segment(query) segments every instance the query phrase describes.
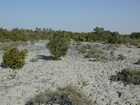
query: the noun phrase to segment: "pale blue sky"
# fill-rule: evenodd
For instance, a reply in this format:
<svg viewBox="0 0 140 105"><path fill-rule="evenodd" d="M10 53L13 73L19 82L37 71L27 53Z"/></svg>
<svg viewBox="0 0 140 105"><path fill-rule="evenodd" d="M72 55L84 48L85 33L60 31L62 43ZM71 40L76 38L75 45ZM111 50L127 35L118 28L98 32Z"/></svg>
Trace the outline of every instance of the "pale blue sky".
<svg viewBox="0 0 140 105"><path fill-rule="evenodd" d="M101 27L102 27L106 30L115 31L117 31L122 34L129 34L132 32L140 32L140 0L0 0L0 27L8 29L12 29L16 27L19 28L29 29L42 28L51 28L55 30L60 30L58 29L76 32L91 32L96 26Z"/></svg>

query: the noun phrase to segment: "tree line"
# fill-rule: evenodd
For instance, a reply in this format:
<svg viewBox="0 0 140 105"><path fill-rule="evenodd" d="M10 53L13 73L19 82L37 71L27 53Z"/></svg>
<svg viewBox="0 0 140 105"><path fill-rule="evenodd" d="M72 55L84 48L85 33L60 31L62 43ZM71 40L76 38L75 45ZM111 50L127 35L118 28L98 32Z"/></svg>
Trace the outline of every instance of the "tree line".
<svg viewBox="0 0 140 105"><path fill-rule="evenodd" d="M117 32L112 32L109 30L104 30L104 28L95 27L92 32L73 32L62 30L56 30L58 31L53 30L50 28L46 28L40 29L42 28L36 28L35 30L27 29L21 29L15 28L11 30L7 30L7 29L0 28L0 42L11 40L12 41L20 41L37 40L44 40L48 39L53 35L61 35L63 37L67 38L68 40L73 39L75 41L79 41L79 42L83 41L92 42L98 41L99 42L113 43L114 44L127 43L136 44L137 41L140 40L140 32L133 32L130 34L122 35Z"/></svg>

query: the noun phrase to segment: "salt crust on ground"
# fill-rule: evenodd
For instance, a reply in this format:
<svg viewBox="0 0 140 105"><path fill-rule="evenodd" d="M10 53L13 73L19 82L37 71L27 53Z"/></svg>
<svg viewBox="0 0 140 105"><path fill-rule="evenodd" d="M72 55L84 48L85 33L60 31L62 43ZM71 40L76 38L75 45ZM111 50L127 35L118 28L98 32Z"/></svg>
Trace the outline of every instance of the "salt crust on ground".
<svg viewBox="0 0 140 105"><path fill-rule="evenodd" d="M120 53L124 54L127 58L125 60L105 61L89 61L89 59L81 56L77 56L78 52L73 53L73 49L69 49L69 50L68 54L64 57L60 58L63 60L51 60L49 51L45 48L46 42L47 41L38 41L33 45L21 46L20 49L22 49L26 48L29 50L28 54L26 58L26 63L24 67L18 71L15 77L13 71L10 69L0 68L0 105L24 105L27 100L42 91L49 88L55 91L57 87L63 87L67 85L68 84L72 84L76 86L94 101L95 99L98 105L135 105L138 100L140 100L140 86L128 85L125 86L123 83L119 82L112 82L109 80L110 76L115 74L120 71L124 68L129 68L127 67L135 68L140 70L140 65L136 65L135 63L140 57L140 48L137 48L133 47L129 48L123 45L122 45L118 48L115 50L115 54L119 54ZM38 62L31 62L29 61L34 58L38 58ZM2 61L2 56L3 54L1 50L0 57L0 61ZM87 85L83 85L83 82L87 83L85 84Z"/></svg>

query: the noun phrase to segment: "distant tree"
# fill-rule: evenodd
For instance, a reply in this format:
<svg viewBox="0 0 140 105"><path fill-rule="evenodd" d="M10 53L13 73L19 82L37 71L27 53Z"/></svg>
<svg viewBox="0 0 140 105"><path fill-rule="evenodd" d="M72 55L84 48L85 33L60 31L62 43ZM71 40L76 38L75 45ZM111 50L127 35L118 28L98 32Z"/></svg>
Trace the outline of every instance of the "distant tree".
<svg viewBox="0 0 140 105"><path fill-rule="evenodd" d="M105 32L104 28L101 28L98 27L94 28L94 31L95 33L101 35L99 34L104 34Z"/></svg>
<svg viewBox="0 0 140 105"><path fill-rule="evenodd" d="M140 32L134 32L130 34L130 38L135 39L140 39Z"/></svg>
<svg viewBox="0 0 140 105"><path fill-rule="evenodd" d="M115 44L119 44L123 42L123 39L121 38L124 38L120 36L118 32L112 32L112 34L110 35L112 35L109 40L108 42L111 43Z"/></svg>

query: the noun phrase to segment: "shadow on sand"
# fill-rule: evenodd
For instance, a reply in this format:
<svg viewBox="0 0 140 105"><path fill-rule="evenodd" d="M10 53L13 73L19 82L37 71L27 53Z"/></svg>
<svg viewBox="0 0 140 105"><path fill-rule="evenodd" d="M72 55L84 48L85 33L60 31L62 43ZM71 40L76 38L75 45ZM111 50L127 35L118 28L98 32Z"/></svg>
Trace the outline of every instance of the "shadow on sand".
<svg viewBox="0 0 140 105"><path fill-rule="evenodd" d="M39 59L48 60L57 60L57 58L52 56L39 55L37 55L38 60Z"/></svg>
<svg viewBox="0 0 140 105"><path fill-rule="evenodd" d="M136 65L140 65L140 63L138 62L136 62L132 64Z"/></svg>

